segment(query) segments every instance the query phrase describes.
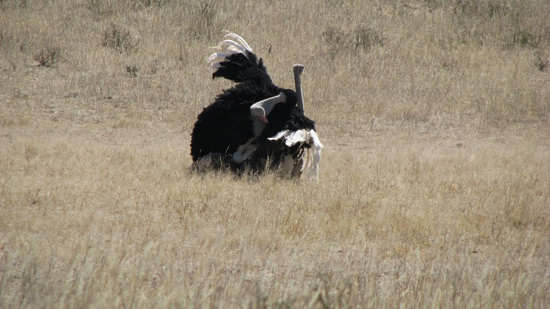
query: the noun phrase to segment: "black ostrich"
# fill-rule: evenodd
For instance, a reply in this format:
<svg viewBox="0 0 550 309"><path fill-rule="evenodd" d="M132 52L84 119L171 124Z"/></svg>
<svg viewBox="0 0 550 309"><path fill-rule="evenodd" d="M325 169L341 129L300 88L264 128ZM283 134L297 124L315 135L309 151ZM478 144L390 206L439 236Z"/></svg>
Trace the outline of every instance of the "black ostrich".
<svg viewBox="0 0 550 309"><path fill-rule="evenodd" d="M214 71L213 78L222 77L237 83L231 88L224 90L211 105L207 106L198 116L191 137L191 153L194 168L201 171L208 168L221 169L230 169L238 173L248 170L259 174L267 169L278 170L284 175L299 177L305 172L311 177L317 178L321 150L323 146L316 134L314 121L304 116L304 111L300 77L304 69L304 65L294 65L293 69L295 81L296 91L279 87L274 84L267 72L262 59L258 59L244 39L234 33L227 33L218 47L220 51L213 54L207 59Z"/></svg>

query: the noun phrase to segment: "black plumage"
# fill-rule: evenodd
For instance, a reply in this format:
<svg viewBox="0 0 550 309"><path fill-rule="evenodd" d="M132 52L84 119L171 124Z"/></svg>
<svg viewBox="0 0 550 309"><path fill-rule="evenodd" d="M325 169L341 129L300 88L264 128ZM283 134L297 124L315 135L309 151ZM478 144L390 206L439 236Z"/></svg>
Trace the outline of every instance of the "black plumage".
<svg viewBox="0 0 550 309"><path fill-rule="evenodd" d="M298 155L301 150L293 148L309 147L297 144L293 147L286 147L283 141L273 141L268 139L283 130L315 130L315 125L313 121L305 116L302 110L297 107L297 96L295 90L280 88L274 84L263 63L251 50L247 50L239 52L214 54L211 58L217 55L216 69L212 75L213 79L221 77L228 79L236 83L233 87L225 90L217 96L214 102L205 108L198 116L191 135L191 155L194 163L205 157L214 158L219 161L212 167L229 168L240 171L247 168L257 171L261 171L270 168L276 168L283 155ZM285 94L285 102L276 105L267 117L268 122L259 136L255 136L253 128L254 124L250 112L250 108L254 103L281 94ZM248 157L246 161L237 163L232 160L232 156L240 146L251 142L255 147L255 151Z"/></svg>

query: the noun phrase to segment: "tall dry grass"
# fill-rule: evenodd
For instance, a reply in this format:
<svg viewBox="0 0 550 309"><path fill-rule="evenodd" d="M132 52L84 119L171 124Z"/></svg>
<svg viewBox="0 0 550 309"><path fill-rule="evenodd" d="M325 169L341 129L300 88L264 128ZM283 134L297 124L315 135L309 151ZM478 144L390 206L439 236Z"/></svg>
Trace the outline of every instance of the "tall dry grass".
<svg viewBox="0 0 550 309"><path fill-rule="evenodd" d="M547 1L318 1L244 1L98 0L68 1L0 0L0 293L0 307L222 307L337 308L360 307L511 307L546 308L550 303L550 238L549 87L550 9ZM243 35L265 62L276 84L292 88L291 66L298 62L306 64L304 79L307 114L315 120L324 148L319 182L282 180L273 175L241 179L225 174L190 174L189 135L196 116L228 82L211 81L204 61L225 28Z"/></svg>

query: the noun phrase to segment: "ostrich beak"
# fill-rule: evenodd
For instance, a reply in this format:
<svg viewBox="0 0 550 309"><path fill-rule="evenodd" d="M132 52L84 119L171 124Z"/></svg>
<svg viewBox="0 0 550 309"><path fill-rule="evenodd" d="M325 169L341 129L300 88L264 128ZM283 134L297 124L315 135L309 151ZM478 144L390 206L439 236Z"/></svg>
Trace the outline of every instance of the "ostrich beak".
<svg viewBox="0 0 550 309"><path fill-rule="evenodd" d="M268 119L265 117L261 117L259 118L263 123L267 124L268 123Z"/></svg>

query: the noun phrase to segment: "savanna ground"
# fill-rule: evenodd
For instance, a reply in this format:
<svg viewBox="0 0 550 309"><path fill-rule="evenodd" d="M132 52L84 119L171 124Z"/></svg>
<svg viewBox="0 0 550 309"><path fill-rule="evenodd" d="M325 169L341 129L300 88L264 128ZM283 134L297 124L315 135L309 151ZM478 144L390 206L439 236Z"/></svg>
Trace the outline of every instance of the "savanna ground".
<svg viewBox="0 0 550 309"><path fill-rule="evenodd" d="M265 308L377 308L381 307L544 308L550 306L550 47L550 3L544 0L426 1L299 1L51 0L0 0L0 308L164 307ZM242 180L226 174L198 175L190 172L189 137L196 116L229 82L211 80L205 61L225 29L241 34L265 62L276 84L292 89L292 64L305 63L304 85L306 112L315 122L324 147L319 182L283 180L274 175Z"/></svg>

